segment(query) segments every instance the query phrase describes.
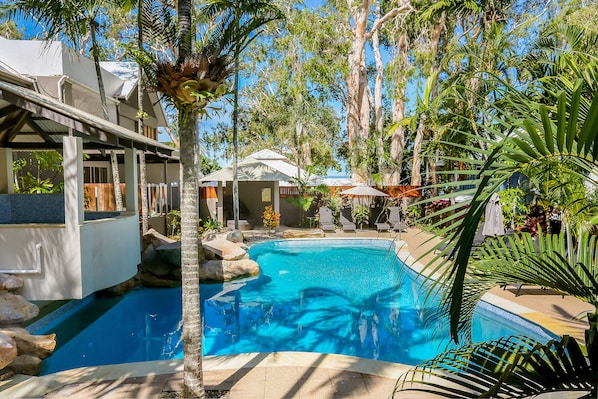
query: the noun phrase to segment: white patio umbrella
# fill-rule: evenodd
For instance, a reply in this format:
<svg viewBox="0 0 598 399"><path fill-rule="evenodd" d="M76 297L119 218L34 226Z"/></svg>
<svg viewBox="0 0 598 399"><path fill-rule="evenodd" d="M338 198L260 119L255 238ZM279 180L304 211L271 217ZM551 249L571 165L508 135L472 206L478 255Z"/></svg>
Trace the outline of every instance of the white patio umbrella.
<svg viewBox="0 0 598 399"><path fill-rule="evenodd" d="M501 236L505 234L504 221L502 210L500 203L500 199L497 193L493 193L488 202L485 209L485 222L481 233L485 236Z"/></svg>
<svg viewBox="0 0 598 399"><path fill-rule="evenodd" d="M370 186L363 186L356 186L346 190L341 191L340 194L350 196L355 198L357 203L364 206L369 206L373 197L385 197L389 195Z"/></svg>

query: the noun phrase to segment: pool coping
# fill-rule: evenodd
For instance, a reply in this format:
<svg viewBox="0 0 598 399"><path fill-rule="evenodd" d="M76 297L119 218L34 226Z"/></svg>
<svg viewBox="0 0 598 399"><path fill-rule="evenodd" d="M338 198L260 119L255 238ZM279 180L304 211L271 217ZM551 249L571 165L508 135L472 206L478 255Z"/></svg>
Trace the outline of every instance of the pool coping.
<svg viewBox="0 0 598 399"><path fill-rule="evenodd" d="M338 354L324 354L312 352L265 352L203 357L203 367L205 371L265 367L297 366L304 367L314 367L356 372L381 377L397 379L414 366L404 364L380 361ZM0 382L0 391L4 398L38 397L67 385L82 383L179 373L183 371L183 359L152 361L77 368L37 377L33 376L17 375L8 380ZM483 296L483 301L523 318L557 335L567 334L571 327L560 321L509 300L488 293ZM425 267L412 256L406 242L397 238L375 237L325 237L317 240L386 240L394 243L396 256L410 268L418 273L425 272ZM438 273L427 277L434 279L440 277ZM312 238L296 238L295 240L315 240Z"/></svg>
<svg viewBox="0 0 598 399"><path fill-rule="evenodd" d="M216 356L204 356L203 361L203 368L206 372L218 370L277 367L310 367L354 372L392 379L396 379L412 367L404 364L373 360L337 354L325 354L310 352L272 352L268 353L250 353L234 355ZM163 360L77 368L37 377L18 375L9 380L0 383L0 390L3 398L20 398L43 397L46 393L54 391L68 385L140 377L173 374L183 372L183 358L174 360Z"/></svg>

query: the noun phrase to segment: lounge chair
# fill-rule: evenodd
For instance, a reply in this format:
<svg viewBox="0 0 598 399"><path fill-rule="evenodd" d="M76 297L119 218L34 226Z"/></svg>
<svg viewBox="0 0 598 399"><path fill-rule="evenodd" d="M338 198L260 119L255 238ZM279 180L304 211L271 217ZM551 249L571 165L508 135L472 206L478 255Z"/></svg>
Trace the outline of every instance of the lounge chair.
<svg viewBox="0 0 598 399"><path fill-rule="evenodd" d="M339 218L343 231L356 231L356 224L345 216L344 216L342 210L339 217Z"/></svg>
<svg viewBox="0 0 598 399"><path fill-rule="evenodd" d="M333 217L332 212L328 207L320 207L319 210L319 222L320 228L324 231L334 231L336 230L336 226L335 226Z"/></svg>
<svg viewBox="0 0 598 399"><path fill-rule="evenodd" d="M389 212L388 222L390 225L392 230L396 232L401 232L406 230L408 226L401 220L400 212L400 208L396 206L392 207L389 207L390 213Z"/></svg>

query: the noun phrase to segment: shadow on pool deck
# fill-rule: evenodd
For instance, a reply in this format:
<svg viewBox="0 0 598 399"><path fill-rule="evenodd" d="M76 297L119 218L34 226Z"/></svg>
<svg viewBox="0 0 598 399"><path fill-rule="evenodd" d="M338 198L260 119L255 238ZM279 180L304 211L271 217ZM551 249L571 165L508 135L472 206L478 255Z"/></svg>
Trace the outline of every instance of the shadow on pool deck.
<svg viewBox="0 0 598 399"><path fill-rule="evenodd" d="M323 398L386 398L391 397L397 378L409 368L403 365L369 360L346 356L296 352L282 352L267 354L247 354L204 358L204 383L207 390L224 396L210 396L234 399ZM2 398L165 398L178 397L177 393L182 390L182 360L169 361L158 361L75 369L41 377L16 376L9 380L0 382L0 390ZM588 322L571 320L575 316L592 307L574 298L543 291L539 292L537 287L524 287L516 297L516 288L494 289L486 298L491 302L537 323L560 335L567 334L572 335L583 342L583 331ZM404 241L404 250L409 250L413 258L420 258L438 239L416 229L410 229L400 235L366 230L351 232L326 233L326 237L357 237L392 238ZM257 241L271 237L258 231L252 233ZM409 398L430 398L429 394L417 396L410 392ZM429 261L434 255L429 255L422 258L424 262ZM556 397L565 397L560 393Z"/></svg>

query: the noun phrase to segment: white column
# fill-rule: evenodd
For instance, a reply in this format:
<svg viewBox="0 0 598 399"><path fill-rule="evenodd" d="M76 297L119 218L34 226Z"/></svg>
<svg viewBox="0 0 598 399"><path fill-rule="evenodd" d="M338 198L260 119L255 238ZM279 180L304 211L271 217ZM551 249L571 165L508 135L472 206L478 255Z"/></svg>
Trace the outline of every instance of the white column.
<svg viewBox="0 0 598 399"><path fill-rule="evenodd" d="M223 186L222 181L218 181L217 194L217 214L218 222L222 224L221 225L226 227L225 225L226 221L224 220L223 203Z"/></svg>
<svg viewBox="0 0 598 399"><path fill-rule="evenodd" d="M139 212L138 207L138 178L137 163L136 150L127 147L124 154L125 178L125 184L126 202L125 206L127 212Z"/></svg>
<svg viewBox="0 0 598 399"><path fill-rule="evenodd" d="M13 161L12 148L0 148L0 194L10 194L14 193L14 180Z"/></svg>
<svg viewBox="0 0 598 399"><path fill-rule="evenodd" d="M274 181L274 185L273 192L274 190L273 197L273 207L274 211L280 213L280 196L279 181Z"/></svg>
<svg viewBox="0 0 598 399"><path fill-rule="evenodd" d="M63 137L64 187L65 215L65 224L69 226L83 225L84 221L84 195L83 172L83 152L82 139L78 137Z"/></svg>

